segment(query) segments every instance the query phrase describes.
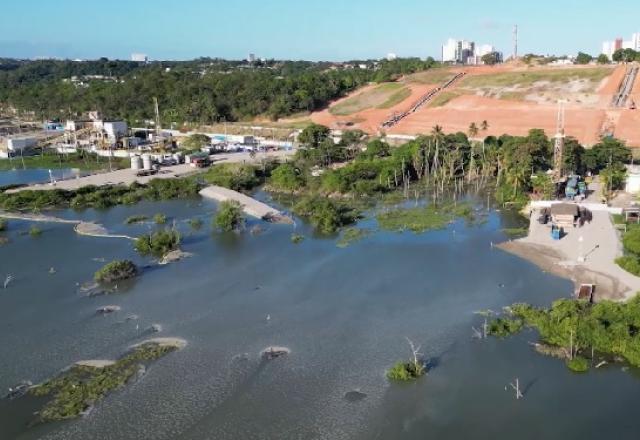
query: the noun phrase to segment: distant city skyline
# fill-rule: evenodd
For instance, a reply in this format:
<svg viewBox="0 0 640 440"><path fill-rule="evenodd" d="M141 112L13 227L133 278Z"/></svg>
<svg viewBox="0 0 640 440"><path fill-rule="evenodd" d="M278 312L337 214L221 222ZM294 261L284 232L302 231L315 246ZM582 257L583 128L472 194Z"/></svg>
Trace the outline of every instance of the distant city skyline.
<svg viewBox="0 0 640 440"><path fill-rule="evenodd" d="M186 0L180 2L140 0L135 2L113 0L107 4L73 0L53 5L40 0L25 0L3 4L3 31L0 35L0 57L34 58L45 57L76 59L95 59L101 57L129 59L133 53L147 54L150 59L189 59L203 56L245 60L251 52L258 58L295 59L339 61L352 59L383 58L390 53L403 57L411 56L441 58L441 45L451 37L490 43L507 56L512 50L511 36L513 25L519 25L519 53L574 55L579 51L598 55L605 41L639 32L640 25L632 12L636 6L632 0L609 0L606 8L592 0L538 1L534 4L501 0L478 2L462 0L455 5L409 0L401 0L392 4L382 0L332 0L300 2L296 0L213 2Z"/></svg>

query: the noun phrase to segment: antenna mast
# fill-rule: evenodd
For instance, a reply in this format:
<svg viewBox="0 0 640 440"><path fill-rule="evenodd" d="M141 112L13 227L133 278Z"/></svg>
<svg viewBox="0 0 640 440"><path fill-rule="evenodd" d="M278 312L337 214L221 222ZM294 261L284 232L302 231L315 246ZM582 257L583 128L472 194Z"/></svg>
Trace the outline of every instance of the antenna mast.
<svg viewBox="0 0 640 440"><path fill-rule="evenodd" d="M564 176L564 157L563 159L564 151L565 127L565 100L559 100L558 103L557 128L554 145L554 164L553 177L556 182L560 181Z"/></svg>
<svg viewBox="0 0 640 440"><path fill-rule="evenodd" d="M518 25L514 25L513 32L513 58L515 61L518 57Z"/></svg>
<svg viewBox="0 0 640 440"><path fill-rule="evenodd" d="M160 137L161 131L159 109L157 96L152 99L154 100L155 118L155 133L158 139Z"/></svg>

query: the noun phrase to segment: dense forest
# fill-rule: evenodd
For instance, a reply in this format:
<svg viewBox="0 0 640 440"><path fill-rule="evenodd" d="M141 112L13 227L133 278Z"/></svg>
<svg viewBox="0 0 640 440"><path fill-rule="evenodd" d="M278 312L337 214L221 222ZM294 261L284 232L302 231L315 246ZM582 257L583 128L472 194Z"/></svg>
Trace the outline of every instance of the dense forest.
<svg viewBox="0 0 640 440"><path fill-rule="evenodd" d="M37 118L64 118L92 110L99 110L108 117L125 119L132 123L152 118L154 113L152 97L158 97L163 125L188 122L199 123L246 120L258 116L267 116L273 119L324 107L331 101L368 82L392 81L399 76L435 67L437 63L433 60L405 59L374 61L355 61L342 64L268 60L253 63L204 58L190 61L166 61L147 64L127 61L116 61L103 58L94 61L46 60L32 61L0 59L0 105L22 112L34 112Z"/></svg>

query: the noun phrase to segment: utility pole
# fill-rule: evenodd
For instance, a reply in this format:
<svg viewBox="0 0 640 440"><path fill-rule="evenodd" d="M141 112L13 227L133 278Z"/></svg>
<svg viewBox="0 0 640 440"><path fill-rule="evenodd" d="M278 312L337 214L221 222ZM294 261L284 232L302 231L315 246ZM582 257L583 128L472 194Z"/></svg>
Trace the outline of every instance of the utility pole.
<svg viewBox="0 0 640 440"><path fill-rule="evenodd" d="M564 169L564 160L563 156L564 152L565 126L565 100L558 100L557 128L554 145L554 166L553 175L555 182L559 182L564 176L563 167Z"/></svg>

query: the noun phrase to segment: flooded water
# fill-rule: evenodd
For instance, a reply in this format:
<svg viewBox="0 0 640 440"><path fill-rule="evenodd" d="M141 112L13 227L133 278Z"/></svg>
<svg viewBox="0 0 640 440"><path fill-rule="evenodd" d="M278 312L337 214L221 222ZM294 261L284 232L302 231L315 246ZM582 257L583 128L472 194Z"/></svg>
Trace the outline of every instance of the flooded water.
<svg viewBox="0 0 640 440"><path fill-rule="evenodd" d="M160 268L147 269L136 281L121 288L119 294L88 298L78 294L77 284L89 280L105 260L129 258L141 264L149 262L136 255L129 240L78 236L69 225L46 224L40 238L20 234L30 226L18 220L9 222L8 243L0 248L0 278L9 273L16 277L6 290L0 290L0 389L4 390L24 379L41 382L77 360L116 357L149 335L142 330L157 322L163 326L161 335L186 338L188 346L154 363L142 380L115 392L99 403L89 416L67 422L27 428L31 409L19 400L0 402L0 439L360 439L564 439L637 438L640 422L634 417L640 400L640 378L615 366L580 375L570 373L560 361L535 354L526 342L536 340L536 334L530 331L510 340L472 340L472 328L483 321L474 311L495 309L521 300L542 306L571 293L572 283L543 272L531 264L490 246L505 239L501 229L515 225L513 213L490 211L482 224L468 225L461 220L443 230L422 234L377 232L345 249L336 247L336 238L315 238L308 226L297 220L295 231L308 237L300 245L291 243L292 226L263 224L262 234L212 234L209 223L216 204L198 199L117 207L106 211L60 212L59 216L88 218L103 223L111 232L132 235L157 227L151 223L129 226L122 224L128 215L164 213L184 232L183 250L194 253L194 257ZM422 351L434 366L428 375L410 384L389 383L384 370L409 355L406 336L422 346ZM290 347L290 356L263 362L258 353L270 344ZM504 387L518 377L526 396L518 402ZM96 307L118 304L123 310L108 316L95 316ZM199 216L206 224L201 231L191 232L186 220ZM364 220L361 226L375 228L374 220ZM138 321L125 321L131 313L139 316Z"/></svg>
<svg viewBox="0 0 640 440"><path fill-rule="evenodd" d="M21 165L17 162L15 163L16 169L10 170L0 171L0 186L12 184L24 184L41 183L59 180L71 179L77 176L82 176L88 174L77 169L54 169L50 170L46 169L19 169Z"/></svg>

